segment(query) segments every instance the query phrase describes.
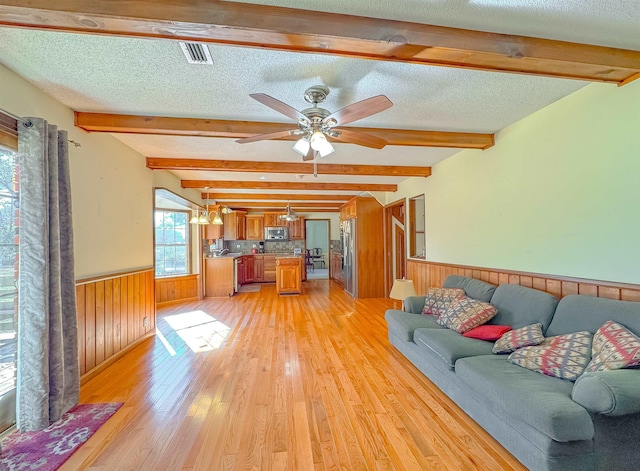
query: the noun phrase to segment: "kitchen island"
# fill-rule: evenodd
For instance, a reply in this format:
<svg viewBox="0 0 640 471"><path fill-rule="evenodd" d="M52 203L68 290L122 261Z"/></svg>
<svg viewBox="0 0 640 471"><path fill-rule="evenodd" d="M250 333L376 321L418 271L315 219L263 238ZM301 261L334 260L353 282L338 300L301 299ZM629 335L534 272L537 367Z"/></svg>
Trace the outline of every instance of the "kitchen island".
<svg viewBox="0 0 640 471"><path fill-rule="evenodd" d="M302 275L303 265L301 256L276 257L276 290L278 294L299 294L302 290Z"/></svg>
<svg viewBox="0 0 640 471"><path fill-rule="evenodd" d="M277 260L281 258L296 258L300 260L300 275L301 281L306 281L306 268L300 256L289 253L272 253L254 254L228 253L221 256L207 256L203 258L204 284L204 297L222 297L233 296L241 285L256 282L263 283L276 283Z"/></svg>

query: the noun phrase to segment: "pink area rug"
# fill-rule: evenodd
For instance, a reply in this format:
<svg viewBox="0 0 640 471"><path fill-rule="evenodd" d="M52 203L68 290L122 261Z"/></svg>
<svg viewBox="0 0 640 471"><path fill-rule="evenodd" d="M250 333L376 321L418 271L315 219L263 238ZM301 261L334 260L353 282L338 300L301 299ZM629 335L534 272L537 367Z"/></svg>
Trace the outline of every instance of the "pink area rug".
<svg viewBox="0 0 640 471"><path fill-rule="evenodd" d="M123 403L102 403L100 404L81 404L74 407L62 416L60 420L43 430L34 432L15 432L2 442L2 454L0 460L0 471L25 470L52 471L57 469L86 441L121 407Z"/></svg>

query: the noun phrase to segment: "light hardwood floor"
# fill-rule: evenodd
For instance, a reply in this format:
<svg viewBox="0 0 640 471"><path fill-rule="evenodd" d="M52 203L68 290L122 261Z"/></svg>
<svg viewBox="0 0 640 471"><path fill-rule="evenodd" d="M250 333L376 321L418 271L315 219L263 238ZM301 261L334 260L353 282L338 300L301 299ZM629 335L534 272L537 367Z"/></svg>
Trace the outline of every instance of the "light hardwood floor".
<svg viewBox="0 0 640 471"><path fill-rule="evenodd" d="M165 307L158 311L158 336L150 338L82 387L81 402L123 401L125 405L67 463L63 469L122 470L296 470L476 470L521 470L526 469L439 391L388 342L384 311L398 304L388 299L353 300L337 285L324 279L305 282L303 295L277 296L274 285L264 285L260 292Z"/></svg>

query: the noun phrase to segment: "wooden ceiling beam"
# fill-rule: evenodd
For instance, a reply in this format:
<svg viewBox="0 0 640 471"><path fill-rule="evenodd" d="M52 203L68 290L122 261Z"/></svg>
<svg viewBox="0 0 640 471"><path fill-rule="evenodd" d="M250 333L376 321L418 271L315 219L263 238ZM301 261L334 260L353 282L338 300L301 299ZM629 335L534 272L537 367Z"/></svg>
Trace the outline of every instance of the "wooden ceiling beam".
<svg viewBox="0 0 640 471"><path fill-rule="evenodd" d="M75 125L88 132L126 133L227 138L238 139L255 135L297 129L296 123L281 123L222 120L199 118L183 118L79 112L75 111ZM489 133L448 132L442 131L355 127L345 127L343 129L369 134L387 141L387 145L463 148L468 149L486 149L494 145L494 135ZM288 136L278 139L293 141L298 140L300 136Z"/></svg>
<svg viewBox="0 0 640 471"><path fill-rule="evenodd" d="M323 190L346 191L369 191L392 192L397 191L397 184L334 183L304 182L280 182L258 181L235 181L201 180L181 180L181 186L184 188L201 188L222 189L259 189L282 190Z"/></svg>
<svg viewBox="0 0 640 471"><path fill-rule="evenodd" d="M0 24L5 25L72 32L206 42L289 51L340 55L349 57L463 68L609 82L623 84L640 72L640 51L629 50L521 36L315 11L214 0L174 0L170 2L87 0L0 0Z"/></svg>
<svg viewBox="0 0 640 471"><path fill-rule="evenodd" d="M291 201L290 203L286 201L280 202L259 202L234 201L230 202L225 202L223 206L228 206L232 208L240 207L241 206L247 208L255 208L270 207L285 210L288 204L295 210L324 208L327 209L339 209L344 203L340 202L330 203L323 203L297 202Z"/></svg>
<svg viewBox="0 0 640 471"><path fill-rule="evenodd" d="M275 200L290 201L294 202L298 201L332 201L345 202L357 195L353 194L334 194L289 194L275 193L273 194L267 193L210 193L202 193L202 200L209 199L216 201L241 200ZM263 202L262 204L269 204L269 202Z"/></svg>
<svg viewBox="0 0 640 471"><path fill-rule="evenodd" d="M147 160L147 167L156 170L188 170L211 171L271 173L280 173L304 175L314 173L314 166L312 162L290 162L286 163L275 162L239 161L192 159L154 158L150 157ZM378 176L427 177L431 175L431 167L405 166L386 166L346 164L317 164L317 174L332 175L357 175Z"/></svg>

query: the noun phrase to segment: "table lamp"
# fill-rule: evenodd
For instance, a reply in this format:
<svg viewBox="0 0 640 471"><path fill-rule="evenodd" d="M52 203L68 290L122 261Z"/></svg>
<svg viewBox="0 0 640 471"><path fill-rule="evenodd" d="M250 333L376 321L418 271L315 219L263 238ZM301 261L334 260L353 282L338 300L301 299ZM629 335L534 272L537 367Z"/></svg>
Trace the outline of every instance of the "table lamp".
<svg viewBox="0 0 640 471"><path fill-rule="evenodd" d="M407 297L416 295L415 287L412 280L408 280L403 278L404 279L395 279L389 296L390 298L402 301L402 310L404 310L404 301Z"/></svg>

